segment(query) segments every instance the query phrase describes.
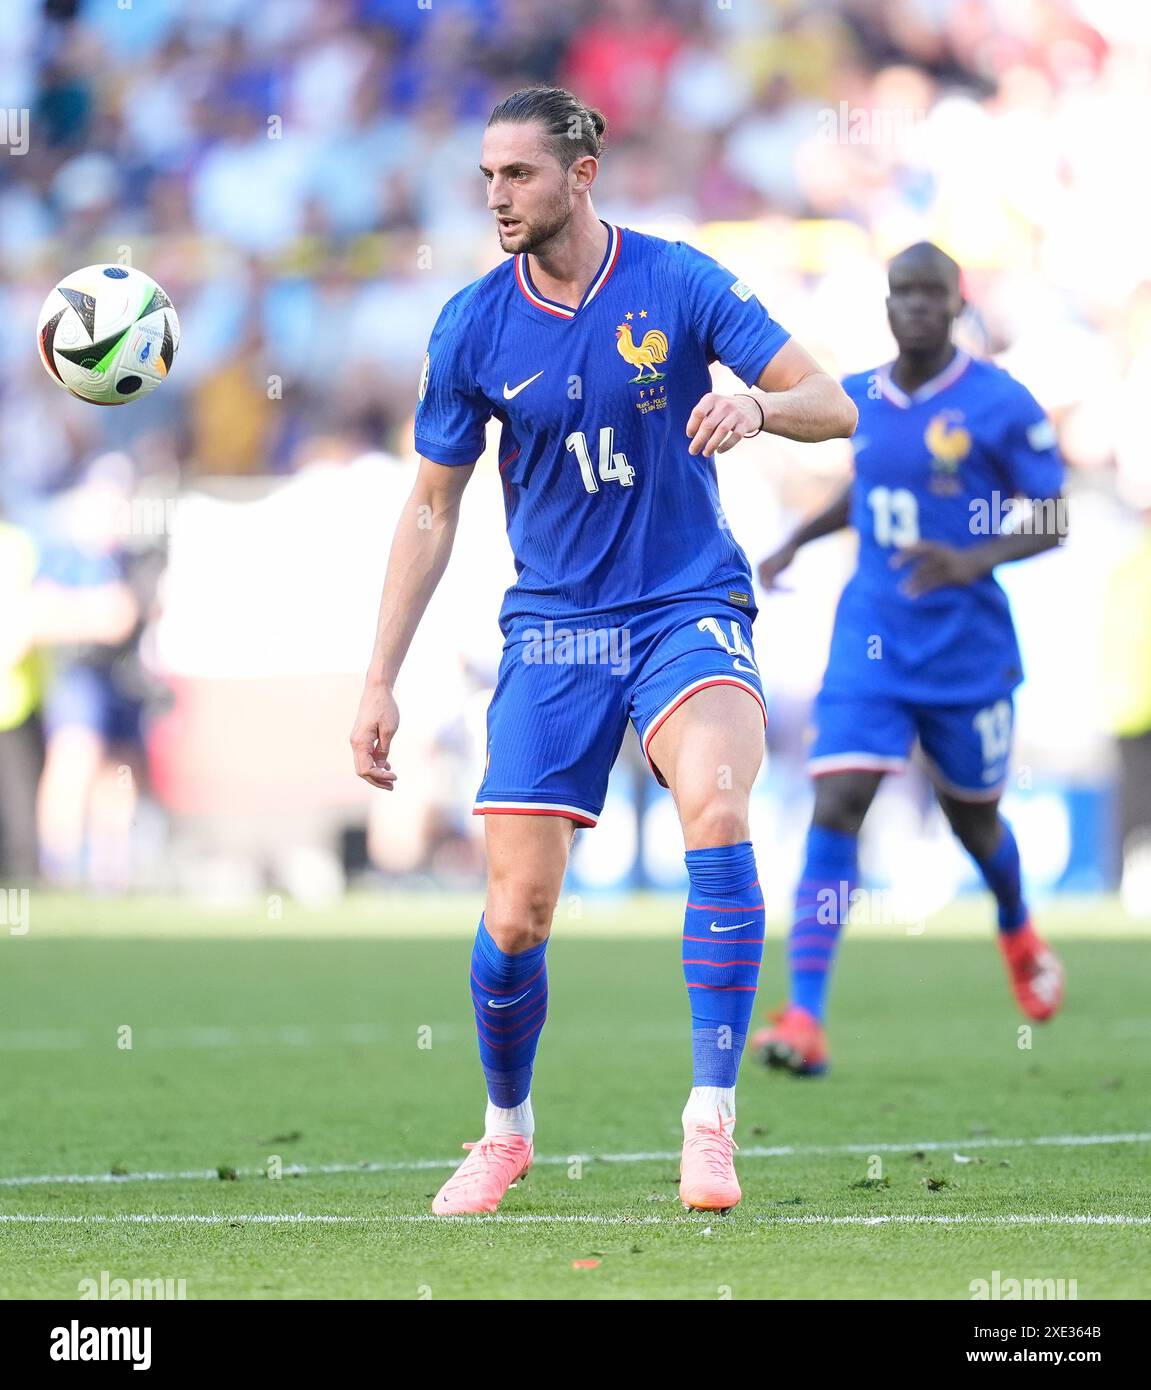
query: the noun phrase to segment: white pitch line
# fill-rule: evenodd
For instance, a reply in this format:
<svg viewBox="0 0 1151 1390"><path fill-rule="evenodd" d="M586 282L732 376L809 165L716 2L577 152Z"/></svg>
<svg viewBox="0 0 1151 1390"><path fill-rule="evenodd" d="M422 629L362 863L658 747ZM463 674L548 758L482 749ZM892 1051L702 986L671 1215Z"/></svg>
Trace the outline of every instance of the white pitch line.
<svg viewBox="0 0 1151 1390"><path fill-rule="evenodd" d="M424 1213L349 1215L301 1213L179 1214L152 1213L59 1215L50 1213L0 1214L0 1224L123 1225L401 1225L434 1224L444 1226L463 1224L637 1226L667 1225L694 1228L718 1218L707 1214L672 1216L549 1214L502 1214L442 1217ZM752 1217L751 1224L774 1226L965 1225L993 1227L1028 1226L1151 1226L1151 1217L1116 1214L1008 1214L999 1216L972 1214L934 1215L895 1214L875 1216L839 1216L821 1215Z"/></svg>
<svg viewBox="0 0 1151 1390"><path fill-rule="evenodd" d="M962 1151L983 1148L1069 1147L1151 1143L1151 1131L1109 1134L1064 1135L1011 1138L983 1137L949 1141L883 1142L869 1144L754 1146L740 1148L742 1159L866 1154ZM0 1177L0 1187L64 1184L116 1184L141 1181L220 1180L217 1169L189 1169L172 1171L137 1171L125 1173L11 1175ZM438 1170L457 1166L462 1159L457 1156L447 1158L283 1166L283 1177ZM559 1155L536 1155L535 1166L565 1166L574 1162L620 1164L644 1162L676 1162L681 1157L678 1150L619 1153ZM237 1177L265 1177L265 1169L236 1168Z"/></svg>
<svg viewBox="0 0 1151 1390"><path fill-rule="evenodd" d="M874 1216L843 1216L809 1215L765 1219L770 1224L864 1226L891 1224L947 1225L960 1224L1007 1226L1018 1225L1118 1225L1141 1226L1151 1225L1151 1216L1135 1216L1123 1214L1009 1214L997 1216L983 1216L976 1214L933 1215L893 1214Z"/></svg>

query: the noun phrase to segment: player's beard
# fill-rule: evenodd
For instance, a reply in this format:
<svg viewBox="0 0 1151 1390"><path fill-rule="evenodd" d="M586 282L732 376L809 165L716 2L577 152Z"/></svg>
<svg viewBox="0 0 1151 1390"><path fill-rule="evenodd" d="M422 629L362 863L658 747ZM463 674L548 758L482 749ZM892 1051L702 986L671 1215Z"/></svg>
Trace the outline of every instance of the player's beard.
<svg viewBox="0 0 1151 1390"><path fill-rule="evenodd" d="M531 221L523 218L520 228L508 239L497 222L497 227L501 247L507 254L538 253L565 228L571 217L574 201L567 189L562 187L537 218Z"/></svg>

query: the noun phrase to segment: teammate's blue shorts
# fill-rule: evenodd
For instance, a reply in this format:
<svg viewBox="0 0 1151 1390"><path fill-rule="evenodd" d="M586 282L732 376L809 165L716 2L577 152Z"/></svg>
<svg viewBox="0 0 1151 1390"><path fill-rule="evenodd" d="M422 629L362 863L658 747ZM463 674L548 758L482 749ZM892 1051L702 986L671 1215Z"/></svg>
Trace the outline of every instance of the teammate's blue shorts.
<svg viewBox="0 0 1151 1390"><path fill-rule="evenodd" d="M891 697L826 695L820 693L815 706L816 737L808 760L808 771L815 777L847 771L900 771L906 764L916 739L933 780L942 792L962 800L995 800L1001 795L1008 774L1013 724L1013 702L1010 692L995 701L952 706L902 702Z"/></svg>
<svg viewBox="0 0 1151 1390"><path fill-rule="evenodd" d="M650 742L663 722L688 697L705 687L728 684L741 688L757 701L766 724L766 708L752 647L751 614L723 600L683 600L635 613L617 613L571 619L513 618L508 629L496 687L488 711L488 762L473 813L547 814L567 817L580 825L594 826L602 809L610 773L631 719L654 775L665 782L649 754Z"/></svg>
<svg viewBox="0 0 1151 1390"><path fill-rule="evenodd" d="M105 671L75 663L61 672L49 691L45 712L45 722L50 735L65 727L82 727L97 734L109 743L139 745L143 742L143 704L118 691Z"/></svg>

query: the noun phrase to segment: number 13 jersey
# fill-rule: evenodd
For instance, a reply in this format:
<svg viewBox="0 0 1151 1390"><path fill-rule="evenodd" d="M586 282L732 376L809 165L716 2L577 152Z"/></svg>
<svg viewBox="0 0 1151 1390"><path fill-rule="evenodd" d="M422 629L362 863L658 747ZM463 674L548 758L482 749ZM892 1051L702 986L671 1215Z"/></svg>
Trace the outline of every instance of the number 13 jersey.
<svg viewBox="0 0 1151 1390"><path fill-rule="evenodd" d="M899 551L922 540L960 549L984 544L1002 532L1014 497L1043 504L1049 520L1064 475L1052 425L1030 393L1004 370L958 351L941 373L909 396L893 384L889 366L847 377L842 384L860 412L852 444L856 461L849 520L859 533L859 563L840 600L823 691L836 696L891 696L915 703L958 705L996 698L1018 686L1023 676L1008 599L991 573L966 586L948 586L913 598L904 591L914 563L892 565Z"/></svg>

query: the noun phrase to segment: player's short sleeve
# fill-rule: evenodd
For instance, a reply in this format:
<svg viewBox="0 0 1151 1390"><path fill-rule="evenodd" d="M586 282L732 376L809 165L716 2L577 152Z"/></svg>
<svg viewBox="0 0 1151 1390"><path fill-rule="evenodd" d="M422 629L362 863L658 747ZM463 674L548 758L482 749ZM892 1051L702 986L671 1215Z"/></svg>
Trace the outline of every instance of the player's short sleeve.
<svg viewBox="0 0 1151 1390"><path fill-rule="evenodd" d="M451 466L470 465L482 454L485 443L485 427L491 415L491 406L480 392L471 374L466 330L470 321L466 306L470 301L451 300L443 309L433 330L421 374L415 418L415 446L418 454L435 462Z"/></svg>
<svg viewBox="0 0 1151 1390"><path fill-rule="evenodd" d="M1010 394L1004 408L1004 429L1000 444L1001 462L1014 495L1023 497L1041 499L1059 496L1063 485L1064 465L1058 446L1055 427L1031 393L1018 382L1012 381Z"/></svg>
<svg viewBox="0 0 1151 1390"><path fill-rule="evenodd" d="M710 361L719 360L746 384L751 386L790 336L767 312L748 285L709 256L684 243L677 243L689 314Z"/></svg>

